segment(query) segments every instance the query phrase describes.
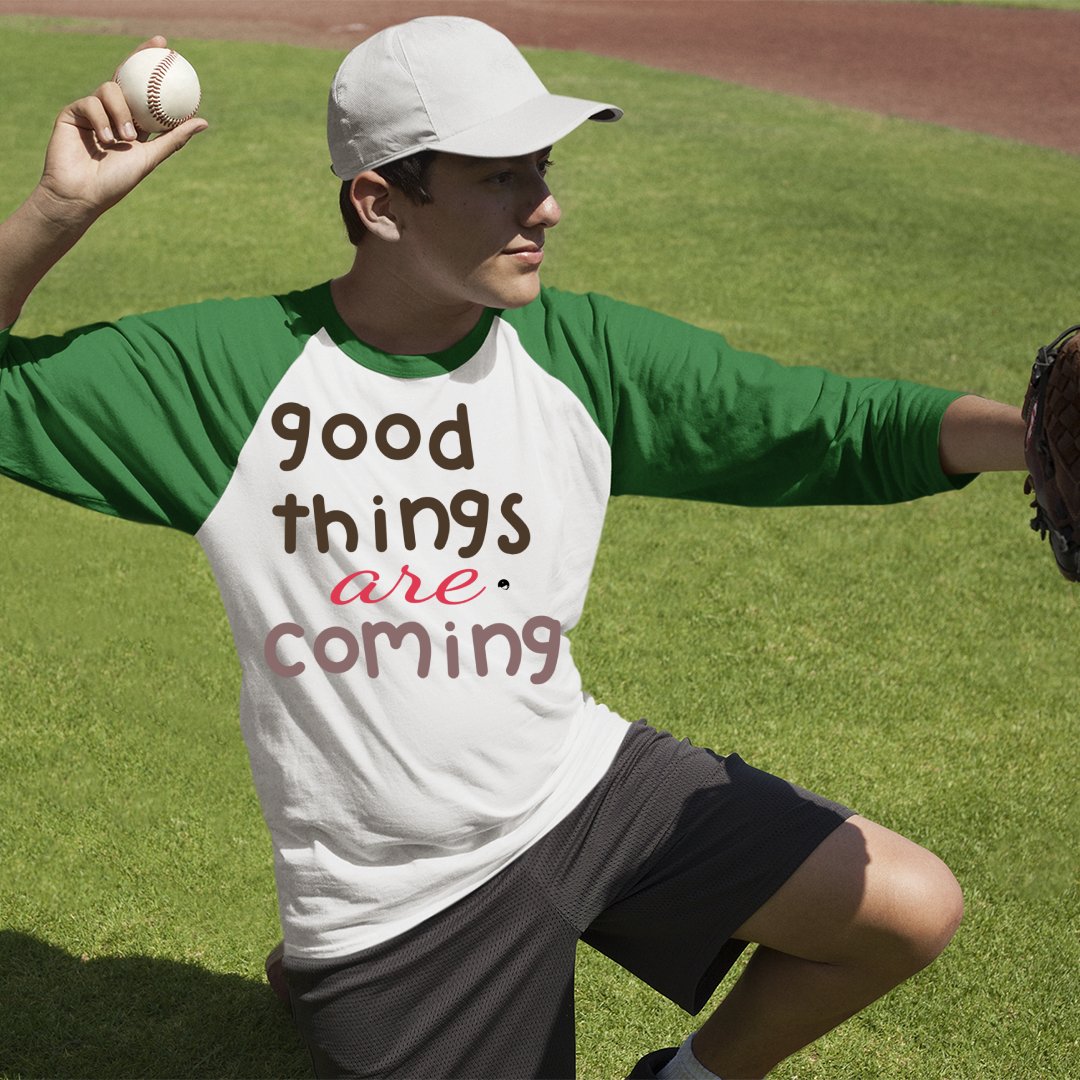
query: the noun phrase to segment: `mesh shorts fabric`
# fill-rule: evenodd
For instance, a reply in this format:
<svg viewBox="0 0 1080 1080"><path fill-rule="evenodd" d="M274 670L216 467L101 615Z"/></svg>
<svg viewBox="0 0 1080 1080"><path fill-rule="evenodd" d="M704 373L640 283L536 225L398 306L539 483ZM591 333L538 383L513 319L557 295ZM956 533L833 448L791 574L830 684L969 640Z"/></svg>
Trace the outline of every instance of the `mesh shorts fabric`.
<svg viewBox="0 0 1080 1080"><path fill-rule="evenodd" d="M284 962L295 1014L318 1076L421 1078L562 1078L575 1076L574 969L577 941L584 940L689 1012L699 1012L746 944L731 935L852 811L744 763L736 754L725 758L639 722L632 725L607 775L568 817L497 876L449 908L390 941L334 962ZM648 1046L628 1051L628 1067Z"/></svg>

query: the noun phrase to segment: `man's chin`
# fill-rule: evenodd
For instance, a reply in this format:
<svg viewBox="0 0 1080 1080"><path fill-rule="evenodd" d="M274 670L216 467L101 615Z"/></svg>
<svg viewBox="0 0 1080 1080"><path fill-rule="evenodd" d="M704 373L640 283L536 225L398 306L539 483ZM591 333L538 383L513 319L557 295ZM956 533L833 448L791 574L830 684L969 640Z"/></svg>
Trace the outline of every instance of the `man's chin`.
<svg viewBox="0 0 1080 1080"><path fill-rule="evenodd" d="M522 307L534 301L540 293L540 283L539 274L534 273L516 283L512 288L506 288L499 290L499 303L491 305L505 309L512 309Z"/></svg>

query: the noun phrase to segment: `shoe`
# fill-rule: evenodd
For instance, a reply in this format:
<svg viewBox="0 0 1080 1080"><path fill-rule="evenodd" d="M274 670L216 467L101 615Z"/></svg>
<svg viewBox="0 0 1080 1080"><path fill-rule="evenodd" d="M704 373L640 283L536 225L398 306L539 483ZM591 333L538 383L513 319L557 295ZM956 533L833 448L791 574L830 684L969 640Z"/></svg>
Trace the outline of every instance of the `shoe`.
<svg viewBox="0 0 1080 1080"><path fill-rule="evenodd" d="M640 1059L629 1074L626 1080L655 1080L659 1071L676 1055L678 1047L665 1048L651 1052Z"/></svg>
<svg viewBox="0 0 1080 1080"><path fill-rule="evenodd" d="M281 942L267 955L265 963L265 971L268 982L275 995L283 1002L291 1014L292 1008L288 985L283 972L283 942Z"/></svg>

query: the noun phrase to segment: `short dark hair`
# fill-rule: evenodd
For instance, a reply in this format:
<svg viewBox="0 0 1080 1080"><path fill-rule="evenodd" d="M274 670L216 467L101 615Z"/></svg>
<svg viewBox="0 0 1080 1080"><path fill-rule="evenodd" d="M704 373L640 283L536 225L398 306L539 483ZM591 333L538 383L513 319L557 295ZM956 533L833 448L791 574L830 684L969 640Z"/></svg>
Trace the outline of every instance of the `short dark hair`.
<svg viewBox="0 0 1080 1080"><path fill-rule="evenodd" d="M426 186L429 172L436 155L434 150L423 150L378 167L373 170L391 185L399 190L412 202L418 205L425 205L433 200ZM357 246L368 231L359 216L350 196L352 180L342 182L339 194L339 202L341 213L350 242Z"/></svg>

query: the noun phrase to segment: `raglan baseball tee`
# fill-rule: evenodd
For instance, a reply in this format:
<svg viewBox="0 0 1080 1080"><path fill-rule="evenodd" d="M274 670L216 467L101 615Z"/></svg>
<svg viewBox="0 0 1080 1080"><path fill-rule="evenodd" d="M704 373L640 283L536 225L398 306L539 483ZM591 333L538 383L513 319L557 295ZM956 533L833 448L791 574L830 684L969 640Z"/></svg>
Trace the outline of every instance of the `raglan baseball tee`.
<svg viewBox="0 0 1080 1080"><path fill-rule="evenodd" d="M241 723L262 808L270 829L287 953L312 960L343 956L388 939L443 909L490 878L563 819L603 776L624 737L628 723L585 693L566 638L581 614L609 495L631 493L756 505L899 502L957 485L940 471L937 446L941 415L955 394L902 382L843 378L811 367L788 367L731 348L722 337L609 299L547 290L524 309L487 312L464 341L434 356L392 356L370 348L349 332L324 285L286 296L201 303L32 340L0 332L0 472L86 507L192 533L210 560L230 622L242 670Z"/></svg>

